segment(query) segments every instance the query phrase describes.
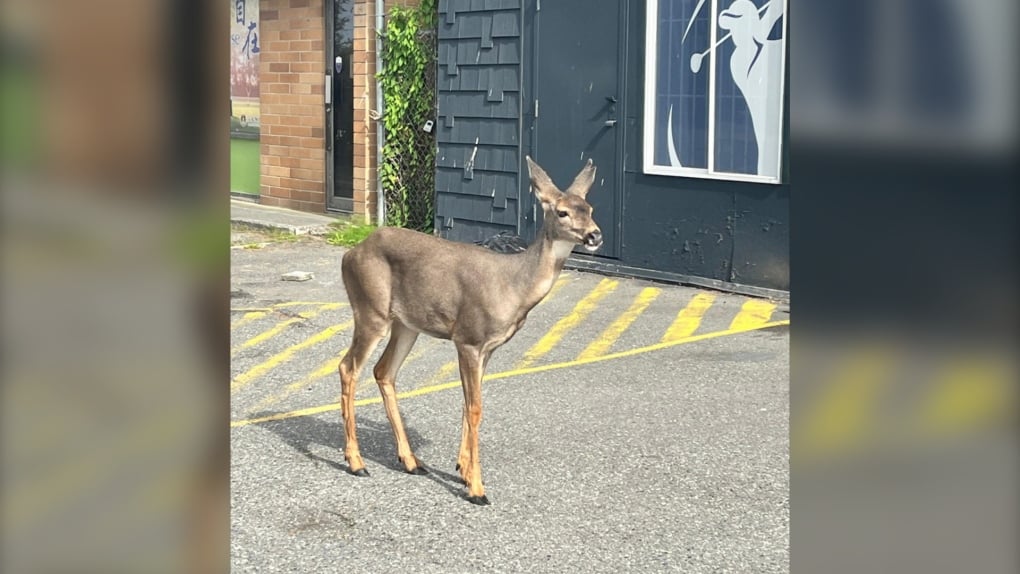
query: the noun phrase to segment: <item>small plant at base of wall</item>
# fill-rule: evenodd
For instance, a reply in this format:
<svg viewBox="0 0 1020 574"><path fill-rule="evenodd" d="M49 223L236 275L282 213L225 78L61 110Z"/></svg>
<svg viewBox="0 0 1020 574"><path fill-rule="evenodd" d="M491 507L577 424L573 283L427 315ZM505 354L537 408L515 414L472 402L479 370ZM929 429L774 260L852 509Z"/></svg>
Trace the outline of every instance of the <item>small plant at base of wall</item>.
<svg viewBox="0 0 1020 574"><path fill-rule="evenodd" d="M370 233L376 229L375 225L360 224L349 222L339 222L331 225L332 229L325 237L325 241L331 245L348 247L352 247L362 242Z"/></svg>

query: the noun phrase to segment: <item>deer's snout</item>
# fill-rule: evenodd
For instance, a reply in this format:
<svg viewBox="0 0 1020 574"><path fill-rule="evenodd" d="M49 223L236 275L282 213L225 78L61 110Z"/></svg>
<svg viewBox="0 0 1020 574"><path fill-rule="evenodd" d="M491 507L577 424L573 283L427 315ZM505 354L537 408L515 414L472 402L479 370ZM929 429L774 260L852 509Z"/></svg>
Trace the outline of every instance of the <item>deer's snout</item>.
<svg viewBox="0 0 1020 574"><path fill-rule="evenodd" d="M589 251L593 252L600 248L603 242L602 232L596 228L595 230L588 233L584 239L584 247Z"/></svg>

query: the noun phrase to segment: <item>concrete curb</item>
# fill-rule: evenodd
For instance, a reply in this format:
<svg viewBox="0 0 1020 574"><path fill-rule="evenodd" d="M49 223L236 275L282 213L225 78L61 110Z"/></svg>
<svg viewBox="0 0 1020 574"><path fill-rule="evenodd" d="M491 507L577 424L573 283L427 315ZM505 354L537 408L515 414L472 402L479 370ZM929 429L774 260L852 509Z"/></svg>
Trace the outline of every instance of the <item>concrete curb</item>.
<svg viewBox="0 0 1020 574"><path fill-rule="evenodd" d="M340 220L328 215L303 212L272 206L261 205L248 199L231 198L231 222L258 228L273 230L282 230L294 235L310 235L319 236L328 234L331 230L330 225Z"/></svg>
<svg viewBox="0 0 1020 574"><path fill-rule="evenodd" d="M329 225L296 225L279 222L270 221L237 216L231 216L231 223L237 223L259 228L271 230L281 230L289 232L294 235L305 235L320 236L328 234L330 231Z"/></svg>

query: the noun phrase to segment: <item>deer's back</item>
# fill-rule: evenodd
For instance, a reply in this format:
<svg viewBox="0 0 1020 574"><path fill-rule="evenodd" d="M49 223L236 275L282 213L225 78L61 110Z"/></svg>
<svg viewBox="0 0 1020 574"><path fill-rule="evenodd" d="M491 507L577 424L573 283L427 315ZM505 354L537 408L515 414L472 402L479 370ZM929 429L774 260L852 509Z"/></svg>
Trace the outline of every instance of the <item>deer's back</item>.
<svg viewBox="0 0 1020 574"><path fill-rule="evenodd" d="M516 306L507 304L507 292L514 288L511 259L518 256L497 254L475 245L457 243L422 233L398 228L380 228L343 257L343 277L352 305L357 301L370 301L370 307L434 337L453 338L455 325L469 323L499 330L518 320L519 310Z"/></svg>

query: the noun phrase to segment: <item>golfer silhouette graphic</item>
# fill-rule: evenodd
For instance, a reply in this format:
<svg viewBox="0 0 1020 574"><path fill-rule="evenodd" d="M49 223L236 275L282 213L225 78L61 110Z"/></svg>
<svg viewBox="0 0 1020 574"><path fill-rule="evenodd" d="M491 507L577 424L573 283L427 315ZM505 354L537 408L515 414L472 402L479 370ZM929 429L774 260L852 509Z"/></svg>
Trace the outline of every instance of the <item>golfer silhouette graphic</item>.
<svg viewBox="0 0 1020 574"><path fill-rule="evenodd" d="M777 23L785 12L785 0L771 0L758 7L750 0L734 0L727 9L718 14L717 25L728 32L711 47L690 57L690 71L695 74L701 73L704 58L725 42L732 39L734 47L729 64L731 78L747 105L757 146L757 163L755 175L778 177L779 151L782 74L782 29ZM667 141L670 165L682 168L673 132L673 105L668 108ZM697 4L681 39L682 44L706 1L702 0Z"/></svg>
<svg viewBox="0 0 1020 574"><path fill-rule="evenodd" d="M782 51L782 41L769 39L775 23L783 14L783 1L774 0L758 8L749 0L735 0L718 17L718 26L730 33L718 42L717 46L728 37L732 39L734 46L729 65L732 78L747 104L758 149L757 175L773 177L778 175L779 126L781 105L780 100ZM759 17L759 11L768 9L764 17ZM691 62L693 72L695 68L695 53Z"/></svg>

